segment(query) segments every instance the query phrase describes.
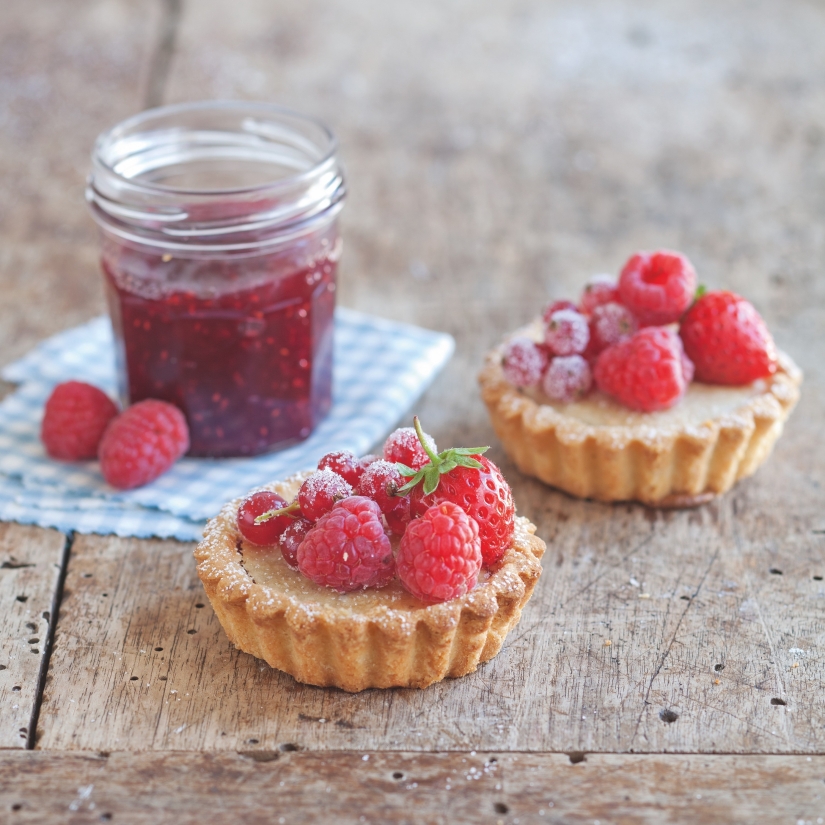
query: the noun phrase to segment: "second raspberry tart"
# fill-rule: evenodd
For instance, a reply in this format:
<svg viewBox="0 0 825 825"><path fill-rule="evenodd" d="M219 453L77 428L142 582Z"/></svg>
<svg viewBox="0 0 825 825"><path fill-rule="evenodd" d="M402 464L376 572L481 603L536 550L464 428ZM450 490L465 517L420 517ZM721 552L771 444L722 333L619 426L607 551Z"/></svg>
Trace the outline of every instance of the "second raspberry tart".
<svg viewBox="0 0 825 825"><path fill-rule="evenodd" d="M751 304L733 292L697 290L696 275L688 260L679 253L662 251L632 255L617 280L597 275L585 288L578 305L562 300L547 307L541 317L490 352L479 378L482 396L503 447L521 471L577 497L609 501L636 500L652 506L675 507L700 504L730 489L737 480L751 475L768 457L799 397L802 375L789 356L777 351L766 325Z"/></svg>

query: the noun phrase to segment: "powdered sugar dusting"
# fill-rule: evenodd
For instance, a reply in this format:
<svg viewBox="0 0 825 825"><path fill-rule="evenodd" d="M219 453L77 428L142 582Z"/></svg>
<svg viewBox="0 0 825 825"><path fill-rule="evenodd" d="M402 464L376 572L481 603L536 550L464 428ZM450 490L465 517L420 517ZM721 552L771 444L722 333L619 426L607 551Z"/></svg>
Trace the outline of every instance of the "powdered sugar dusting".
<svg viewBox="0 0 825 825"><path fill-rule="evenodd" d="M555 354L565 356L583 352L587 346L590 337L589 326L586 317L575 310L564 309L551 314L545 329L545 342Z"/></svg>
<svg viewBox="0 0 825 825"><path fill-rule="evenodd" d="M616 302L610 302L594 308L592 316L591 324L595 337L599 343L601 348L617 343L633 335L638 328L638 324L634 316L627 308Z"/></svg>
<svg viewBox="0 0 825 825"><path fill-rule="evenodd" d="M547 353L528 338L520 336L510 340L505 348L502 366L505 378L510 383L518 387L530 387L538 384L549 361Z"/></svg>
<svg viewBox="0 0 825 825"><path fill-rule="evenodd" d="M590 313L598 306L617 300L617 280L609 274L598 274L593 276L587 281L582 294L580 304L581 312Z"/></svg>
<svg viewBox="0 0 825 825"><path fill-rule="evenodd" d="M419 440L417 433L413 427L405 427L396 430L390 434L385 443L383 450L384 458L391 463L400 462L416 469L426 463L429 459ZM425 439L432 452L437 452L436 443L432 437L424 432Z"/></svg>
<svg viewBox="0 0 825 825"><path fill-rule="evenodd" d="M542 389L549 398L556 401L568 403L582 398L590 389L592 385L592 375L589 364L580 354L565 356L559 356L552 360L544 376L542 383Z"/></svg>
<svg viewBox="0 0 825 825"><path fill-rule="evenodd" d="M301 488L302 492L306 492L315 496L322 492L326 492L332 495L340 494L345 495L351 494L352 488L342 477L328 469L324 469L315 472L307 478Z"/></svg>

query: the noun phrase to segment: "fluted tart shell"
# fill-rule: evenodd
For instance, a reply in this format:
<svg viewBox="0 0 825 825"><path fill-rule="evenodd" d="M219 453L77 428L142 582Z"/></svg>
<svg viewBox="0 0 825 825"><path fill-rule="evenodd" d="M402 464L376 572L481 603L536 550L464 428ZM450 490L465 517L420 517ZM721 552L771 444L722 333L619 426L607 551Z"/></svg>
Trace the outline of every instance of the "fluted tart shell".
<svg viewBox="0 0 825 825"><path fill-rule="evenodd" d="M503 344L488 354L478 382L495 431L508 455L522 472L574 496L608 502L634 500L651 506L678 507L699 505L730 489L737 480L751 475L767 459L798 399L802 373L788 356L780 352L777 373L745 387L728 387L691 383L683 399L670 410L652 413L634 413L598 391L592 391L584 400L567 404L552 402L538 391L517 389L505 379L502 368Z"/></svg>
<svg viewBox="0 0 825 825"><path fill-rule="evenodd" d="M371 589L342 594L315 584L287 565L278 548L259 548L244 541L235 524L241 498L230 502L206 525L204 537L195 550L198 573L214 610L228 636L237 647L306 684L337 687L353 693L369 688L410 687L422 688L447 677L458 677L469 673L496 655L531 595L540 574L545 543L534 535L535 527L524 518L517 518L513 543L501 561L491 571L483 571L475 588L462 597L436 605L426 605L402 589L397 580L381 590ZM294 498L305 474L265 486L288 501Z"/></svg>

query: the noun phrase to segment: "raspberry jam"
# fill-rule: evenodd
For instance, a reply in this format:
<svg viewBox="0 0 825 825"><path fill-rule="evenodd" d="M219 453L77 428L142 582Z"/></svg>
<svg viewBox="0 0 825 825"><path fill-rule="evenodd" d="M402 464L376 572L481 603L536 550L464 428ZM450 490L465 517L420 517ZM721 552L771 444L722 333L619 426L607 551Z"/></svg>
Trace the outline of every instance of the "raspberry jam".
<svg viewBox="0 0 825 825"><path fill-rule="evenodd" d="M124 250L112 261L104 257L103 266L109 306L117 343L119 374L126 382L120 393L132 402L152 397L173 403L185 412L191 430L191 456L248 456L307 437L330 409L335 278L339 245L323 237L324 244L304 264L263 257L229 263L155 258ZM134 273L145 268L166 276L160 284L158 278L143 280ZM203 289L198 282L223 284L221 288Z"/></svg>
<svg viewBox="0 0 825 825"><path fill-rule="evenodd" d="M250 456L305 439L330 409L336 272L341 246L335 218L343 202L343 180L335 160L333 137L315 123L273 108L233 102L229 104L190 104L144 113L99 138L88 196L103 233L102 267L117 349L118 372L124 404L152 397L171 402L185 413L191 432L190 456ZM252 138L246 133L253 113L257 119ZM289 128L298 134L291 142Z"/></svg>

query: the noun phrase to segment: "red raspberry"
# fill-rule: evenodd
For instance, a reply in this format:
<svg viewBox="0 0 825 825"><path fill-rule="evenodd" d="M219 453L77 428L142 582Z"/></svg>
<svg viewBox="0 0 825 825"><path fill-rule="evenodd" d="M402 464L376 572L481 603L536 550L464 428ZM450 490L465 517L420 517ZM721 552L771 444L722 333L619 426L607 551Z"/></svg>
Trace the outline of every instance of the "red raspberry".
<svg viewBox="0 0 825 825"><path fill-rule="evenodd" d="M511 544L514 531L515 507L510 488L497 466L483 455L472 455L473 459L483 464L481 469L459 465L441 475L436 490L428 495L424 494L423 485L419 484L412 488L410 495L411 515L415 518L422 516L433 505L448 502L456 503L478 524L484 566L489 566L497 562L504 554Z"/></svg>
<svg viewBox="0 0 825 825"><path fill-rule="evenodd" d="M733 293L725 291L707 292L698 299L685 316L680 327L680 334L686 353L695 365L696 381L717 384L740 385L773 375L777 367L777 354L772 336L760 315L748 301Z"/></svg>
<svg viewBox="0 0 825 825"><path fill-rule="evenodd" d="M583 356L579 355L558 356L552 360L542 380L542 388L544 392L550 399L561 402L568 403L578 400L588 393L592 384L592 376L590 366Z"/></svg>
<svg viewBox="0 0 825 825"><path fill-rule="evenodd" d="M545 327L545 342L556 355L570 355L583 352L587 346L589 339L589 328L587 318L576 310L564 309L556 312L551 315Z"/></svg>
<svg viewBox="0 0 825 825"><path fill-rule="evenodd" d="M383 513L388 513L398 506L399 499L396 494L399 488L404 485L405 480L394 464L384 460L378 460L369 465L362 476L360 483L355 494L369 498L376 502Z"/></svg>
<svg viewBox="0 0 825 825"><path fill-rule="evenodd" d="M129 489L147 484L167 471L189 448L189 431L184 415L177 407L162 401L150 399L136 403L128 408L110 422L100 442L98 453L102 474L108 483L120 489Z"/></svg>
<svg viewBox="0 0 825 825"><path fill-rule="evenodd" d="M545 326L549 321L551 315L557 311L568 309L578 311L578 309L574 303L568 300L559 300L549 303L544 309L542 313L542 319Z"/></svg>
<svg viewBox="0 0 825 825"><path fill-rule="evenodd" d="M476 584L482 561L478 525L457 505L450 502L443 502L430 508L409 526L401 541L396 562L398 575L403 585L412 595L425 602L442 602L459 597L471 590Z"/></svg>
<svg viewBox="0 0 825 825"><path fill-rule="evenodd" d="M528 338L519 336L511 339L506 345L503 356L502 368L505 379L511 384L517 387L529 387L537 385L548 365L549 357L547 351Z"/></svg>
<svg viewBox="0 0 825 825"><path fill-rule="evenodd" d="M313 523L303 518L291 519L291 523L284 531L280 538L280 547L283 558L289 566L297 570L298 566L297 555L299 547L309 531L314 526Z"/></svg>
<svg viewBox="0 0 825 825"><path fill-rule="evenodd" d="M118 413L117 407L111 399L98 388L84 382L68 381L56 386L46 403L41 429L41 439L49 456L61 460L72 461L96 458L101 438L108 424Z"/></svg>
<svg viewBox="0 0 825 825"><path fill-rule="evenodd" d="M341 477L354 488L359 483L361 476L364 472L365 466L354 454L349 451L344 450L329 453L323 457L318 464L318 470L327 469L335 473Z"/></svg>
<svg viewBox="0 0 825 825"><path fill-rule="evenodd" d="M299 490L298 499L302 516L311 521L316 521L333 508L334 504L352 494L352 487L340 476L328 469L322 469L311 474L302 484Z"/></svg>
<svg viewBox="0 0 825 825"><path fill-rule="evenodd" d="M648 327L639 331L631 338L609 347L602 352L595 365L594 376L598 388L631 409L647 412L666 409L674 405L684 394L688 383L684 363L685 356L679 336L667 327Z"/></svg>
<svg viewBox="0 0 825 825"><path fill-rule="evenodd" d="M695 372L695 366L693 362L682 349L681 356L682 373L687 386L694 380Z"/></svg>
<svg viewBox="0 0 825 825"><path fill-rule="evenodd" d="M591 314L599 306L609 303L618 301L618 291L616 279L607 273L594 276L587 281L580 300L579 309L582 313Z"/></svg>
<svg viewBox="0 0 825 825"><path fill-rule="evenodd" d="M695 270L687 258L679 253L667 251L659 251L651 253L641 252L633 255L625 265L620 275L618 288L620 301L635 315L641 326L664 325L678 321L691 304L696 290L697 280Z"/></svg>
<svg viewBox="0 0 825 825"><path fill-rule="evenodd" d="M388 437L384 445L383 454L385 460L391 463L401 463L413 469L418 469L430 460L413 427L398 428ZM436 444L433 438L425 433L426 440L431 450L437 452Z"/></svg>
<svg viewBox="0 0 825 825"><path fill-rule="evenodd" d="M300 544L297 555L299 571L316 583L343 592L369 587L382 587L389 583L394 574L394 564L391 544L382 524L380 510L374 501L361 496L352 496L337 503L330 512L322 516Z"/></svg>
<svg viewBox="0 0 825 825"><path fill-rule="evenodd" d="M280 509L286 506L287 502L280 496L273 492L267 491L258 491L248 496L240 505L237 516L237 525L240 532L245 539L253 544L261 546L277 545L283 532L294 520L288 515L277 516L256 524L255 519L268 511Z"/></svg>

